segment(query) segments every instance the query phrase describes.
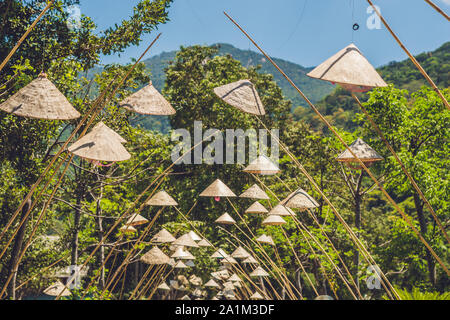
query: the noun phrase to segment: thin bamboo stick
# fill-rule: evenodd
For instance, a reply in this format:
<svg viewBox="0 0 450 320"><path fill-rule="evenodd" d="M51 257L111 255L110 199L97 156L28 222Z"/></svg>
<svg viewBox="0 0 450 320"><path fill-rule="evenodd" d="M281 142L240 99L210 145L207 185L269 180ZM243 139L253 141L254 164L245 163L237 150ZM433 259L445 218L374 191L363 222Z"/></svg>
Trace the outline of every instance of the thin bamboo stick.
<svg viewBox="0 0 450 320"><path fill-rule="evenodd" d="M450 21L450 16L446 14L443 10L430 0L424 0L438 12L448 20L446 21Z"/></svg>

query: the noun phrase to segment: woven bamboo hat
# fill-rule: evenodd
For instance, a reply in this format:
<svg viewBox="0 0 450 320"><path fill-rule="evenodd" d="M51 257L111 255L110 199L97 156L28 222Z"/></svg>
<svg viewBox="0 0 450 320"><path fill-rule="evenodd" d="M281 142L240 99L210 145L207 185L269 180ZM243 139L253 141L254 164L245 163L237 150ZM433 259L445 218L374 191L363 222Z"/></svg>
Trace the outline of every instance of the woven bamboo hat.
<svg viewBox="0 0 450 320"><path fill-rule="evenodd" d="M71 294L70 290L66 288L66 287L62 282L58 281L57 281L43 291L44 294L51 296L70 296Z"/></svg>
<svg viewBox="0 0 450 320"><path fill-rule="evenodd" d="M171 258L175 258L185 260L195 260L195 257L187 250L182 247L178 247L175 251L171 256Z"/></svg>
<svg viewBox="0 0 450 320"><path fill-rule="evenodd" d="M282 225L286 224L286 222L281 216L275 215L269 215L266 219L262 221L262 225L270 225L275 226Z"/></svg>
<svg viewBox="0 0 450 320"><path fill-rule="evenodd" d="M242 198L259 199L264 200L268 200L270 199L268 195L256 184L255 184L249 188L238 197Z"/></svg>
<svg viewBox="0 0 450 320"><path fill-rule="evenodd" d="M137 232L137 229L130 225L126 225L122 226L119 230L119 232L123 233L124 234L132 234Z"/></svg>
<svg viewBox="0 0 450 320"><path fill-rule="evenodd" d="M295 208L299 209L303 211L308 209L312 209L318 207L319 207L319 205L315 200L314 198L313 198L301 188L299 188L299 189L290 194L287 198L283 200L280 204L288 208Z"/></svg>
<svg viewBox="0 0 450 320"><path fill-rule="evenodd" d="M290 216L295 216L295 213L290 209L280 204L279 204L273 208L269 213L269 215Z"/></svg>
<svg viewBox="0 0 450 320"><path fill-rule="evenodd" d="M244 212L247 214L264 214L269 212L262 204L257 201L256 201Z"/></svg>
<svg viewBox="0 0 450 320"><path fill-rule="evenodd" d="M250 298L252 300L262 300L265 298L258 292L256 290Z"/></svg>
<svg viewBox="0 0 450 320"><path fill-rule="evenodd" d="M361 139L359 138L352 143L349 147L358 158L367 166L369 166L375 162L383 160L383 157L379 155L376 151ZM360 169L359 163L357 159L351 154L349 150L346 150L335 159L340 162L344 162L353 164L357 164L353 167L356 169Z"/></svg>
<svg viewBox="0 0 450 320"><path fill-rule="evenodd" d="M212 245L208 240L204 239L200 240L197 244L200 246L198 247L211 247Z"/></svg>
<svg viewBox="0 0 450 320"><path fill-rule="evenodd" d="M243 260L242 263L245 264L259 264L259 263L253 256L249 256L249 257Z"/></svg>
<svg viewBox="0 0 450 320"><path fill-rule="evenodd" d="M174 268L177 269L185 269L190 268L180 260L175 264Z"/></svg>
<svg viewBox="0 0 450 320"><path fill-rule="evenodd" d="M227 256L220 260L221 263L226 264L238 264L238 263L233 257L229 256Z"/></svg>
<svg viewBox="0 0 450 320"><path fill-rule="evenodd" d="M273 175L279 173L280 171L279 167L274 163L267 157L263 155L261 156L260 156L249 164L243 171L247 173L250 173L264 175Z"/></svg>
<svg viewBox="0 0 450 320"><path fill-rule="evenodd" d="M237 288L242 288L242 286L240 282L233 282L233 285Z"/></svg>
<svg viewBox="0 0 450 320"><path fill-rule="evenodd" d="M199 236L193 231L189 231L189 234L194 241L199 241L203 239Z"/></svg>
<svg viewBox="0 0 450 320"><path fill-rule="evenodd" d="M184 296L179 300L191 300L191 299L188 295L186 295Z"/></svg>
<svg viewBox="0 0 450 320"><path fill-rule="evenodd" d="M200 194L201 197L236 197L236 195L219 179L217 179Z"/></svg>
<svg viewBox="0 0 450 320"><path fill-rule="evenodd" d="M358 48L353 44L350 45L340 51L306 75L310 77L332 82L340 84L345 88L351 91L366 91L376 87L386 87L387 85L374 68L362 54Z"/></svg>
<svg viewBox="0 0 450 320"><path fill-rule="evenodd" d="M275 244L272 238L273 237L268 236L264 234L262 235L255 240L257 241L264 244L268 244L274 246L275 246Z"/></svg>
<svg viewBox="0 0 450 320"><path fill-rule="evenodd" d="M250 254L241 246L239 246L231 255L231 257L238 259L244 259L250 256Z"/></svg>
<svg viewBox="0 0 450 320"><path fill-rule="evenodd" d="M171 290L169 286L168 286L166 282L164 282L160 284L157 288L158 289L164 291L169 291Z"/></svg>
<svg viewBox="0 0 450 320"><path fill-rule="evenodd" d="M187 233L181 236L173 242L173 245L182 246L192 247L197 248L200 246L194 241L189 233Z"/></svg>
<svg viewBox="0 0 450 320"><path fill-rule="evenodd" d="M232 275L231 275L229 279L227 280L229 281L236 282L240 282L243 280L235 273Z"/></svg>
<svg viewBox="0 0 450 320"><path fill-rule="evenodd" d="M157 265L168 264L170 260L170 258L156 246L149 251L140 258L141 261L148 264L153 265Z"/></svg>
<svg viewBox="0 0 450 320"><path fill-rule="evenodd" d="M230 281L228 281L223 284L224 290L229 290L231 291L235 289L235 288L234 284Z"/></svg>
<svg viewBox="0 0 450 320"><path fill-rule="evenodd" d="M225 269L226 270L215 271L217 272L212 272L211 275L214 279L221 280L225 280L229 278L230 276L229 271Z"/></svg>
<svg viewBox="0 0 450 320"><path fill-rule="evenodd" d="M203 286L207 287L220 288L220 285L215 281L213 280L215 279L211 279Z"/></svg>
<svg viewBox="0 0 450 320"><path fill-rule="evenodd" d="M105 131L116 138L123 144L127 143L127 141L121 136L113 130L107 126L101 121L100 121L92 128L91 132L100 131Z"/></svg>
<svg viewBox="0 0 450 320"><path fill-rule="evenodd" d="M165 191L159 191L159 192L155 194L148 200L146 204L152 206L176 206L179 204Z"/></svg>
<svg viewBox="0 0 450 320"><path fill-rule="evenodd" d="M321 296L317 296L314 300L334 300L331 296L325 295L319 295Z"/></svg>
<svg viewBox="0 0 450 320"><path fill-rule="evenodd" d="M151 242L156 243L171 243L175 241L176 239L172 234L165 229L163 229L156 234L155 234L151 240Z"/></svg>
<svg viewBox="0 0 450 320"><path fill-rule="evenodd" d="M149 222L147 219L140 215L136 213L137 214L133 214L128 220L126 224L126 225L131 226L136 226L148 223Z"/></svg>
<svg viewBox="0 0 450 320"><path fill-rule="evenodd" d="M104 124L82 137L74 143L68 148L68 151L80 157L91 160L114 162L118 162L127 160L131 158L131 156L118 138L118 134L110 131L113 131Z"/></svg>
<svg viewBox="0 0 450 320"><path fill-rule="evenodd" d="M195 275L191 275L189 278L189 281L192 285L197 286L201 286L203 282L201 278Z"/></svg>
<svg viewBox="0 0 450 320"><path fill-rule="evenodd" d="M262 267L258 266L254 271L250 273L250 276L253 277L268 277L269 275L270 274L266 272Z"/></svg>
<svg viewBox="0 0 450 320"><path fill-rule="evenodd" d="M42 73L26 86L21 89L0 105L0 109L9 113L24 117L48 120L69 120L79 118L80 114L70 103L67 99L48 78L46 74Z"/></svg>
<svg viewBox="0 0 450 320"><path fill-rule="evenodd" d="M150 82L150 84L129 96L120 103L123 107L129 110L140 114L147 115L172 115L176 113L175 109L171 106L169 102L162 96Z"/></svg>
<svg viewBox="0 0 450 320"><path fill-rule="evenodd" d="M234 224L237 222L227 213L225 213L217 219L215 221L216 223L230 225Z"/></svg>
<svg viewBox="0 0 450 320"><path fill-rule="evenodd" d="M195 267L195 264L193 260L189 260L185 262L186 266L191 267Z"/></svg>
<svg viewBox="0 0 450 320"><path fill-rule="evenodd" d="M217 96L230 105L235 107L244 112L257 115L265 115L266 113L263 105L258 94L256 89L252 83L248 80L239 80L239 81L215 88L214 91Z"/></svg>
<svg viewBox="0 0 450 320"><path fill-rule="evenodd" d="M209 257L211 258L215 258L222 259L228 256L230 256L222 249L220 248Z"/></svg>

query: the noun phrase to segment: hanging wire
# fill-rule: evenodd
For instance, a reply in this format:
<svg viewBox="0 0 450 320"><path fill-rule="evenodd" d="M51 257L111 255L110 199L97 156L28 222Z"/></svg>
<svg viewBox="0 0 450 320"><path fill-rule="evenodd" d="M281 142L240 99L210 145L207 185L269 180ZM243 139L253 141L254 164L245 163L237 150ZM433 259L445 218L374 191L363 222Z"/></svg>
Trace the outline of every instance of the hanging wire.
<svg viewBox="0 0 450 320"><path fill-rule="evenodd" d="M298 19L288 38L282 43L278 49L278 50L284 47L292 38L303 20L304 15L306 10L306 5L307 7L308 0L304 0L304 4L300 12L300 14Z"/></svg>

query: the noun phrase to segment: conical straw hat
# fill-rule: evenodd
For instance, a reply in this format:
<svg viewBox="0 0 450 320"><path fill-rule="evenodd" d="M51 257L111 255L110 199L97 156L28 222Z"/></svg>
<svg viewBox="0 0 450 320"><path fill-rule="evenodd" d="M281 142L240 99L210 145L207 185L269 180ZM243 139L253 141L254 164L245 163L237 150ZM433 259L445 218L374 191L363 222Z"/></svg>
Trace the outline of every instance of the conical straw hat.
<svg viewBox="0 0 450 320"><path fill-rule="evenodd" d="M211 275L214 279L221 280L225 280L229 278L230 276L230 275L227 269L219 271L213 272L212 271Z"/></svg>
<svg viewBox="0 0 450 320"><path fill-rule="evenodd" d="M136 213L137 214L132 215L128 220L126 224L127 225L132 226L136 226L148 223L149 222L147 219L140 215Z"/></svg>
<svg viewBox="0 0 450 320"><path fill-rule="evenodd" d="M220 288L220 286L217 282L212 279L211 279L203 286L208 287Z"/></svg>
<svg viewBox="0 0 450 320"><path fill-rule="evenodd" d="M367 163L380 161L384 159L373 149L366 143L362 139L358 138L357 140L352 143L349 147L358 158L362 160L365 164ZM359 164L358 160L351 154L349 150L346 149L344 152L339 155L336 159L337 161L346 162L354 162Z"/></svg>
<svg viewBox="0 0 450 320"><path fill-rule="evenodd" d="M200 194L200 196L205 197L236 197L236 195L219 179L217 179Z"/></svg>
<svg viewBox="0 0 450 320"><path fill-rule="evenodd" d="M165 191L160 191L152 196L146 204L152 206L176 206L179 204Z"/></svg>
<svg viewBox="0 0 450 320"><path fill-rule="evenodd" d="M208 240L204 239L202 239L202 240L198 242L198 245L201 247L211 247L212 245Z"/></svg>
<svg viewBox="0 0 450 320"><path fill-rule="evenodd" d="M334 55L323 63L307 74L310 77L341 84L346 85L363 87L361 91L375 87L386 87L387 85L374 68L362 54L358 48L353 44L351 44Z"/></svg>
<svg viewBox="0 0 450 320"><path fill-rule="evenodd" d="M181 236L173 242L173 245L184 246L198 248L199 246L192 238L189 233L187 233Z"/></svg>
<svg viewBox="0 0 450 320"><path fill-rule="evenodd" d="M157 289L165 291L169 291L171 290L169 286L168 286L166 282L164 282L158 286Z"/></svg>
<svg viewBox="0 0 450 320"><path fill-rule="evenodd" d="M172 258L170 258L169 262L167 264L172 267L174 267L176 263L176 260Z"/></svg>
<svg viewBox="0 0 450 320"><path fill-rule="evenodd" d="M176 113L175 109L171 106L169 102L162 96L151 83L128 97L121 102L120 105L129 110L140 114L149 115L172 115Z"/></svg>
<svg viewBox="0 0 450 320"><path fill-rule="evenodd" d="M71 293L62 282L58 281L56 282L44 290L43 293L50 296L69 296L72 294Z"/></svg>
<svg viewBox="0 0 450 320"><path fill-rule="evenodd" d="M79 139L68 148L68 151L80 157L91 160L114 162L118 162L127 160L131 158L131 156L117 137L117 133L111 133L112 130L105 125L94 131L92 131Z"/></svg>
<svg viewBox="0 0 450 320"><path fill-rule="evenodd" d="M227 280L230 281L236 282L240 282L243 280L235 273Z"/></svg>
<svg viewBox="0 0 450 320"><path fill-rule="evenodd" d="M312 209L317 207L320 205L307 193L301 188L299 188L299 189L290 194L287 198L283 200L280 204L288 208L296 208L302 210Z"/></svg>
<svg viewBox="0 0 450 320"><path fill-rule="evenodd" d="M197 286L201 286L203 282L201 278L195 275L191 275L189 278L189 281L192 285Z"/></svg>
<svg viewBox="0 0 450 320"><path fill-rule="evenodd" d="M193 260L188 260L185 264L187 265L185 266L191 267L195 267L195 264Z"/></svg>
<svg viewBox="0 0 450 320"><path fill-rule="evenodd" d="M230 225L234 224L237 222L227 213L225 213L217 219L215 221L216 223Z"/></svg>
<svg viewBox="0 0 450 320"><path fill-rule="evenodd" d="M281 216L275 215L269 215L266 219L262 221L262 225L270 225L274 226L287 224L286 223L286 222Z"/></svg>
<svg viewBox="0 0 450 320"><path fill-rule="evenodd" d="M258 266L254 271L250 273L250 276L253 277L268 277L269 275L270 274L266 272L262 267Z"/></svg>
<svg viewBox="0 0 450 320"><path fill-rule="evenodd" d="M106 126L102 121L98 123L91 129L91 132L101 131L100 132L104 131L113 136L121 143L124 144L128 142L121 136L113 130L107 126Z"/></svg>
<svg viewBox="0 0 450 320"><path fill-rule="evenodd" d="M191 300L191 299L188 295L186 295L184 296L179 300Z"/></svg>
<svg viewBox="0 0 450 320"><path fill-rule="evenodd" d="M199 241L203 239L199 236L193 231L189 231L189 234L194 241Z"/></svg>
<svg viewBox="0 0 450 320"><path fill-rule="evenodd" d="M275 164L267 157L263 155L261 156L260 156L249 164L243 171L247 173L250 173L264 175L273 175L279 173L280 171L279 167Z"/></svg>
<svg viewBox="0 0 450 320"><path fill-rule="evenodd" d="M220 248L221 249L219 249L210 256L210 258L215 258L222 259L228 256L228 255L224 250Z"/></svg>
<svg viewBox="0 0 450 320"><path fill-rule="evenodd" d="M24 117L48 120L69 120L79 118L80 114L70 103L67 99L46 76L46 74L42 73L35 79L26 86L21 89L0 105L0 109L9 113Z"/></svg>
<svg viewBox="0 0 450 320"><path fill-rule="evenodd" d="M264 234L262 235L255 240L257 241L264 244L268 244L274 246L275 246L275 244L272 238L273 237L268 236Z"/></svg>
<svg viewBox="0 0 450 320"><path fill-rule="evenodd" d="M295 216L295 213L290 209L280 204L279 204L273 208L269 213L269 215L290 216Z"/></svg>
<svg viewBox="0 0 450 320"><path fill-rule="evenodd" d="M247 214L264 214L269 212L262 204L257 201L256 201L244 212Z"/></svg>
<svg viewBox="0 0 450 320"><path fill-rule="evenodd" d="M322 295L318 296L315 298L313 299L316 300L334 300L331 296L325 295Z"/></svg>
<svg viewBox="0 0 450 320"><path fill-rule="evenodd" d="M188 268L188 266L184 264L180 259L175 265L174 268L177 269L184 269Z"/></svg>
<svg viewBox="0 0 450 320"><path fill-rule="evenodd" d="M255 184L249 188L238 197L242 198L246 198L257 199L268 200L270 199L266 193L256 184Z"/></svg>
<svg viewBox="0 0 450 320"><path fill-rule="evenodd" d="M145 263L153 265L160 265L169 263L170 259L167 255L162 252L159 248L155 246L149 251L139 259Z"/></svg>
<svg viewBox="0 0 450 320"><path fill-rule="evenodd" d="M230 281L228 281L223 284L224 290L231 290L231 291L235 289L235 288L234 284Z"/></svg>
<svg viewBox="0 0 450 320"><path fill-rule="evenodd" d="M239 246L231 255L231 257L238 259L244 259L250 256L250 254L241 246Z"/></svg>
<svg viewBox="0 0 450 320"><path fill-rule="evenodd" d="M245 264L259 264L259 263L253 256L249 256L249 257L243 260L242 263Z"/></svg>
<svg viewBox="0 0 450 320"><path fill-rule="evenodd" d="M172 234L165 229L163 229L156 234L155 234L151 240L151 242L156 243L171 243L175 241L176 239Z"/></svg>
<svg viewBox="0 0 450 320"><path fill-rule="evenodd" d="M131 234L137 232L137 229L130 225L125 225L123 226L118 230L122 233L127 234Z"/></svg>
<svg viewBox="0 0 450 320"><path fill-rule="evenodd" d="M264 298L260 293L255 291L251 297L249 298L252 300L263 300Z"/></svg>
<svg viewBox="0 0 450 320"><path fill-rule="evenodd" d="M171 256L171 258L175 258L185 260L195 260L195 257L187 250L182 247L178 247L175 251Z"/></svg>
<svg viewBox="0 0 450 320"><path fill-rule="evenodd" d="M265 115L266 112L255 87L249 80L239 80L239 81L215 88L214 91L217 96L230 105L235 107L244 112L257 115Z"/></svg>
<svg viewBox="0 0 450 320"><path fill-rule="evenodd" d="M227 264L235 264L239 263L233 258L234 257L228 256L220 260L222 262L220 263Z"/></svg>
<svg viewBox="0 0 450 320"><path fill-rule="evenodd" d="M242 286L240 282L233 282L233 285L237 288L242 288Z"/></svg>

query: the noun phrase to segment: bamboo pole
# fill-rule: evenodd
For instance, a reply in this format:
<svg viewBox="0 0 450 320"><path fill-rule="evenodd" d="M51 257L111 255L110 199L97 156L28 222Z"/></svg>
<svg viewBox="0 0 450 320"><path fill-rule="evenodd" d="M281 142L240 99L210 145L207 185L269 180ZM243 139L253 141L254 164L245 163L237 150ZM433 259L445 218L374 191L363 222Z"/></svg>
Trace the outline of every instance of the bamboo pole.
<svg viewBox="0 0 450 320"><path fill-rule="evenodd" d="M242 27L225 12L223 13L229 18L231 22L235 24L244 34L273 65L303 98L310 106L313 110L342 144L359 163L359 164L368 174L385 196L407 223L418 237L423 244L425 245L436 260L441 266L448 276L450 276L450 272L439 256L436 253L413 224L403 211L387 192L378 180L359 157L350 149L348 145L338 133L314 105L286 74L273 60L248 34ZM262 122L258 117L258 119Z"/></svg>
<svg viewBox="0 0 450 320"><path fill-rule="evenodd" d="M0 72L2 71L5 66L18 49L29 34L34 28L44 15L50 8L53 4L55 0L50 0L40 14L34 21L19 40L15 46L10 52L0 65Z"/></svg>
<svg viewBox="0 0 450 320"><path fill-rule="evenodd" d="M439 13L447 19L447 21L450 21L450 16L446 14L443 10L430 0L425 0L425 2L426 2L431 6Z"/></svg>
<svg viewBox="0 0 450 320"><path fill-rule="evenodd" d="M372 7L385 26L400 46L405 52L411 60L413 63L422 74L432 87L438 94L444 103L444 104L450 111L450 107L449 103L431 78L416 59L404 45L398 37L391 28L379 11L376 6L374 6L371 0L367 0L367 1Z"/></svg>

